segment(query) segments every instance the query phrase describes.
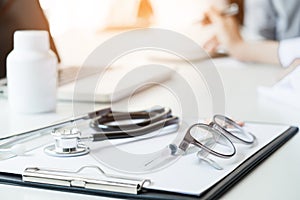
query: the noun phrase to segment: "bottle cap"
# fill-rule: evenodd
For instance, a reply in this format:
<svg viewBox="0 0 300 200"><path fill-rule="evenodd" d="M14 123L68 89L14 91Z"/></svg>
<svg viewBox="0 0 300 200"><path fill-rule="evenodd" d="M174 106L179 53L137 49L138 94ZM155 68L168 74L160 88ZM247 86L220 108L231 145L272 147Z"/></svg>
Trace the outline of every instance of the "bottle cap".
<svg viewBox="0 0 300 200"><path fill-rule="evenodd" d="M14 34L14 49L23 50L49 50L50 46L49 41L49 36L47 31L43 30L22 30L20 31L16 31Z"/></svg>

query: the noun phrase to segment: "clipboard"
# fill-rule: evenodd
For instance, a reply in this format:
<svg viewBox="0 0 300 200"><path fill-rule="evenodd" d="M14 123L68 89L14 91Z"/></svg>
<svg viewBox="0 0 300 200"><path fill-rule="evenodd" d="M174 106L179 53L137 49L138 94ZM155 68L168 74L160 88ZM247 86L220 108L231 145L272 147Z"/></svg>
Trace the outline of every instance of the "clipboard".
<svg viewBox="0 0 300 200"><path fill-rule="evenodd" d="M199 196L192 195L188 194L180 194L175 192L163 191L152 189L147 189L143 188L136 194L131 194L120 192L97 189L92 189L80 187L61 186L50 184L30 182L24 182L21 174L16 174L10 173L0 172L0 184L5 184L22 186L27 187L54 190L60 191L77 193L101 196L118 198L139 199L164 199L168 200L179 199L215 199L219 198L242 179L244 177L257 167L261 163L290 139L298 132L298 127L291 126L281 133L274 139L269 142L269 143L246 159L246 160L236 167L233 171L213 185Z"/></svg>

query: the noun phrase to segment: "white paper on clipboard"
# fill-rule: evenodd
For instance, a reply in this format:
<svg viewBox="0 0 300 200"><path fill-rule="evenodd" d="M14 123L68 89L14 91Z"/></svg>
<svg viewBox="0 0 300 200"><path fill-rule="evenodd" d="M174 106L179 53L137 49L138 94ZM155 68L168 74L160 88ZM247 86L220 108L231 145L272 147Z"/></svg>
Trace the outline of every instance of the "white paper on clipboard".
<svg viewBox="0 0 300 200"><path fill-rule="evenodd" d="M126 175L133 176L137 178L147 178L151 180L152 184L146 187L157 190L168 191L183 194L187 194L199 196L217 182L226 176L249 157L263 147L280 135L290 127L286 125L256 124L247 122L245 128L253 133L257 138L257 145L250 148L241 144L237 145L237 154L234 158L227 160L214 157L209 157L220 164L224 170L217 170L207 164L202 162L200 163L195 154L190 154L181 158L171 165L161 170L145 174L125 174ZM124 175L123 173L113 170L97 161L91 154L79 157L60 158L47 156L43 151L43 148L39 148L28 153L25 156L21 156L1 161L0 166L1 172L5 172L17 174L22 174L25 168L30 167L53 168L74 171L83 166L92 165L101 166L107 173L119 175ZM162 145L163 141L169 141L171 135L166 135L168 136L139 141L139 145L135 145L136 152L142 152L156 145ZM129 142L128 144L122 146L122 150L132 151L132 147ZM101 151L102 154L109 154L109 148L106 148ZM93 171L85 175L89 176L94 176ZM97 145L95 142L93 145Z"/></svg>

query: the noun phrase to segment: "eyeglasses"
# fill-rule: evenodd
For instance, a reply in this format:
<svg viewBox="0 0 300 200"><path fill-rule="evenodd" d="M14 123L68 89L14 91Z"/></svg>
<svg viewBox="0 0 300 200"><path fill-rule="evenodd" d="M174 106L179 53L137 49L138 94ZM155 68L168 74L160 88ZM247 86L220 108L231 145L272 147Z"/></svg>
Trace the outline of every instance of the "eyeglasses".
<svg viewBox="0 0 300 200"><path fill-rule="evenodd" d="M255 136L251 133L247 131L237 123L231 119L225 116L221 115L215 115L212 122L208 124L200 123L195 124L190 127L187 131L183 139L179 145L179 149L185 152L189 148L190 144L192 144L202 149L200 150L205 152L219 157L226 158L232 157L236 153L236 149L233 142L240 142L246 144L253 144L256 140Z"/></svg>

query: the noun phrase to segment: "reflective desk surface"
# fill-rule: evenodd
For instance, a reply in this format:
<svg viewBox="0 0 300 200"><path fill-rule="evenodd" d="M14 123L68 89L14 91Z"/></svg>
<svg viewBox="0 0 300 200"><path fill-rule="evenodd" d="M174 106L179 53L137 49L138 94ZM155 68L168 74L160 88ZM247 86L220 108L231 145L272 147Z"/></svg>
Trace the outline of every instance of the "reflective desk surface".
<svg viewBox="0 0 300 200"><path fill-rule="evenodd" d="M278 66L274 66L240 62L227 58L219 58L212 61L216 67L222 80L225 94L225 114L231 116L237 120L282 123L300 126L300 110L289 106L280 104L260 97L257 93L257 87L261 85L270 86L276 82L284 74L284 69ZM298 134L289 141L261 164L252 172L242 180L222 197L225 199L299 199L300 171L300 135ZM14 113L10 111L9 105L6 98L0 98L0 119L1 123L0 130L0 134L29 129L71 116L73 112L73 104L70 102L58 102L56 112L36 115L23 115ZM1 199L32 199L61 199L63 200L70 199L74 200L109 199L100 197L62 192L4 185L0 185ZM155 105L161 105L171 107L175 113L180 113L180 107L177 100L162 88L156 86L139 93L131 98L129 107L132 109L141 109ZM213 113L209 103L210 99L205 91L205 87L197 87L197 98L201 99L201 104L199 104L199 118L205 118L210 117ZM178 68L179 73L184 74L188 77L193 77L193 73L190 68L182 64ZM176 87L176 82L171 80L165 83L167 86ZM119 101L115 105L121 107L129 102ZM109 104L98 104L95 106L100 108L110 106ZM79 103L75 106L86 106L86 103ZM202 61L202 65L207 65L209 61Z"/></svg>

